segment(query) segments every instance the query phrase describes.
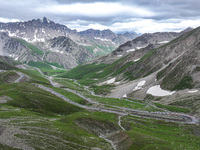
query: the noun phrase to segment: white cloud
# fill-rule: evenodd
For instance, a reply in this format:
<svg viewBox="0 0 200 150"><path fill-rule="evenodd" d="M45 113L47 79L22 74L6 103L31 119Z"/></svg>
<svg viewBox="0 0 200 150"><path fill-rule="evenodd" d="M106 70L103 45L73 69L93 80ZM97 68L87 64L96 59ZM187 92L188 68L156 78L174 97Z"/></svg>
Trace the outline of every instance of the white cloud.
<svg viewBox="0 0 200 150"><path fill-rule="evenodd" d="M141 7L137 7L133 5L129 6L129 5L122 4L117 2L96 2L92 3L78 3L68 4L60 5L62 4L44 5L34 9L34 10L45 13L58 14L74 15L92 17L109 17L119 15L131 16L140 17L151 17L156 15L155 13L147 9Z"/></svg>
<svg viewBox="0 0 200 150"><path fill-rule="evenodd" d="M12 22L19 22L21 20L17 19L13 19L5 18L0 17L0 22L5 22L3 23Z"/></svg>
<svg viewBox="0 0 200 150"><path fill-rule="evenodd" d="M115 32L128 31L134 31L138 33L144 33L163 32L168 32L172 31L179 32L187 28L188 27L192 27L194 28L200 26L200 19L192 20L185 20L177 19L176 21L172 20L158 21L151 19L131 19L131 20L123 22L124 21L114 23L108 26L96 23L88 23L88 25L82 25L75 21L68 24L68 28L69 27L73 29L77 29L79 31L85 30L90 28L102 30L105 29L110 29Z"/></svg>

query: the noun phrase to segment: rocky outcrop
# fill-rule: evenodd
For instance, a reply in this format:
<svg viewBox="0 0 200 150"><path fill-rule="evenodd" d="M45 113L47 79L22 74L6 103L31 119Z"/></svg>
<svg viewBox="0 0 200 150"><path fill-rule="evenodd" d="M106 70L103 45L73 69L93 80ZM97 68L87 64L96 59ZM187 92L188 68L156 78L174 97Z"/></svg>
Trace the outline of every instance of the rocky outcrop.
<svg viewBox="0 0 200 150"><path fill-rule="evenodd" d="M23 62L32 61L37 61L41 60L40 56L36 53L33 53L33 51L14 38L10 37L5 33L4 32L0 32L0 55L4 56L8 56L12 58L17 61Z"/></svg>
<svg viewBox="0 0 200 150"><path fill-rule="evenodd" d="M55 38L47 41L46 45L44 48L46 52L44 57L44 61L51 62L56 62L62 66L67 69L71 69L77 66L77 65L86 61L93 58L94 57L91 53L81 46L76 43L70 39L66 37L62 36Z"/></svg>

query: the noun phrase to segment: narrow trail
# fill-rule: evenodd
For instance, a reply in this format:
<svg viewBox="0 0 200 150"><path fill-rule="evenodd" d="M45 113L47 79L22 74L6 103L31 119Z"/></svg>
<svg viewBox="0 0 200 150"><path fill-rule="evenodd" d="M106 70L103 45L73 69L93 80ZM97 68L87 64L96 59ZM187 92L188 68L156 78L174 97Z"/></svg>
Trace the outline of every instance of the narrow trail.
<svg viewBox="0 0 200 150"><path fill-rule="evenodd" d="M123 131L126 131L122 125L121 124L121 117L123 116L118 116L119 121L118 122L119 127L120 126Z"/></svg>

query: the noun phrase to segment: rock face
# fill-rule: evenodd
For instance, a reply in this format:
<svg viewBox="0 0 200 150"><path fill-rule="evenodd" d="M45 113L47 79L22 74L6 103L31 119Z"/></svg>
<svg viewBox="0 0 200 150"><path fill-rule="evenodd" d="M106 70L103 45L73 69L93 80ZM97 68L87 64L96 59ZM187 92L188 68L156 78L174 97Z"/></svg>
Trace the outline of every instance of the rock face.
<svg viewBox="0 0 200 150"><path fill-rule="evenodd" d="M21 38L27 41L28 42L43 42L47 39L51 39L55 37L62 36L66 36L72 39L77 40L81 40L75 35L77 34L75 30L72 30L63 25L57 24L52 21L51 21L45 17L42 19L38 19L36 20L34 19L30 21L13 23L0 23L0 31L3 32L7 32L9 36L13 36Z"/></svg>
<svg viewBox="0 0 200 150"><path fill-rule="evenodd" d="M10 37L5 33L0 32L0 55L4 56L8 56L14 59L15 60L19 60L20 62L33 61L39 61L41 60L40 56L36 53L33 54L31 50L27 47L17 40L13 38Z"/></svg>
<svg viewBox="0 0 200 150"><path fill-rule="evenodd" d="M93 55L84 48L76 43L70 39L66 37L62 36L46 41L46 46L44 47L46 52L43 58L45 62L46 61L51 62L56 62L62 66L67 69L70 69L75 67L79 64L88 60L89 59L93 58Z"/></svg>
<svg viewBox="0 0 200 150"><path fill-rule="evenodd" d="M172 32L158 32L156 33L146 33L138 37L131 41L126 42L126 43L118 47L113 53L120 55L125 53L128 52L134 51L148 46L150 44L165 44L172 40L181 35L180 33Z"/></svg>
<svg viewBox="0 0 200 150"><path fill-rule="evenodd" d="M0 55L4 56L8 56L14 59L14 60L19 61L23 63L28 63L29 61L33 61L35 62L40 61L44 61L52 63L57 63L67 69L70 69L77 66L78 64L86 61L94 57L93 56L93 55L84 48L68 38L63 36L54 38L49 40L46 40L45 44L43 43L38 43L38 47L34 46L34 45L23 40L10 37L5 33L4 32L0 32Z"/></svg>

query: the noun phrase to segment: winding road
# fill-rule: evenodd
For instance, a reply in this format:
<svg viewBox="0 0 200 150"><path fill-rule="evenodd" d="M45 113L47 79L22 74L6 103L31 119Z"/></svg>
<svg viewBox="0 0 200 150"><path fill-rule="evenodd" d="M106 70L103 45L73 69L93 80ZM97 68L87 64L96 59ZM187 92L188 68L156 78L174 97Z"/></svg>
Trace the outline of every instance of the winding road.
<svg viewBox="0 0 200 150"><path fill-rule="evenodd" d="M19 75L19 79L18 77L14 82L14 83L18 83L22 80L21 79L25 77L25 75L24 74L20 72L15 72Z"/></svg>
<svg viewBox="0 0 200 150"><path fill-rule="evenodd" d="M169 112L153 112L137 110L113 105L108 105L106 104L108 106L115 107L113 108L104 108L106 107L100 108L90 106L82 105L73 101L69 99L63 95L57 92L50 88L43 85L37 84L35 84L36 86L53 94L67 102L82 108L90 110L99 111L109 113L113 113L122 116L128 115L131 116L136 116L146 118L148 118L160 120L164 120L170 122L179 122L183 123L194 124L198 123L198 120L194 117L193 116L181 113ZM65 90L75 94L80 97L93 104L99 104L103 106L106 105L105 104L97 102L92 100L93 99L88 98L77 92L71 89L67 88L62 88ZM52 77L44 77L48 79L53 87L60 87L60 85L58 83L54 82ZM41 74L42 75L44 76L40 69L38 68L36 68ZM91 95L94 95L92 91L89 92L93 94ZM119 120L120 122L120 117Z"/></svg>

